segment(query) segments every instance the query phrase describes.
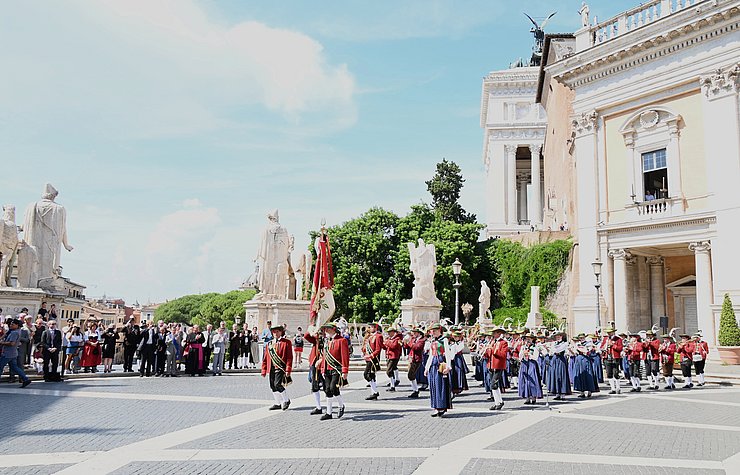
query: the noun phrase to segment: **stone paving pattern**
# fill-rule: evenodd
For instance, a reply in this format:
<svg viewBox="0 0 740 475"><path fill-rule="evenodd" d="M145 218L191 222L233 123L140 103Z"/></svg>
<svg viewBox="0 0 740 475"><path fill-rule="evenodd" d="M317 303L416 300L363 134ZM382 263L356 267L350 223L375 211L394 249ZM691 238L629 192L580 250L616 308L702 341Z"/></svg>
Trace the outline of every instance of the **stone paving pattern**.
<svg viewBox="0 0 740 475"><path fill-rule="evenodd" d="M252 475L293 474L299 475L316 474L338 474L349 473L361 475L409 475L423 462L424 458L399 458L385 457L378 453L376 458L362 458L292 459L256 460L202 461L154 462L139 462L131 463L112 473L116 475L169 475L179 473L204 474L211 475L225 475L248 474Z"/></svg>
<svg viewBox="0 0 740 475"><path fill-rule="evenodd" d="M697 403L695 404L678 401L663 400L658 404L653 400L645 398L629 398L618 404L618 414L627 417L644 419L706 424L712 425L740 427L740 407L704 404ZM578 414L606 415L611 416L615 415L615 408L610 406L578 410ZM701 400L708 400L711 395L705 395ZM740 397L740 393L735 393L735 398Z"/></svg>
<svg viewBox="0 0 740 475"><path fill-rule="evenodd" d="M621 475L703 475L724 474L724 470L703 470L683 468L663 467L651 467L631 465L596 464L569 464L546 461L526 461L502 459L472 459L465 467L461 473L465 475L503 473L510 475L543 475L550 474L591 475L598 474Z"/></svg>
<svg viewBox="0 0 740 475"><path fill-rule="evenodd" d="M0 475L42 475L53 474L72 465L70 464L55 464L53 465L36 465L17 467L0 467Z"/></svg>
<svg viewBox="0 0 740 475"><path fill-rule="evenodd" d="M24 410L6 411L3 417L4 434L0 441L0 453L31 453L109 450L116 447L202 423L226 417L252 409L257 406L221 404L192 404L183 402L119 400L88 398L68 398L52 396L27 396L20 392L16 394L2 394L2 401L6 408L24 407ZM35 409L44 410L41 414L29 418Z"/></svg>
<svg viewBox="0 0 740 475"><path fill-rule="evenodd" d="M740 451L740 438L737 432L703 429L660 426L641 424L608 422L559 418L555 416L492 445L488 449L535 452L599 454L622 455L626 456L677 459L723 460ZM612 405L610 415L617 416L622 413L619 407ZM535 439L531 434L538 434Z"/></svg>
<svg viewBox="0 0 740 475"><path fill-rule="evenodd" d="M477 413L451 412L442 420L430 417L431 410L421 408L417 411L398 411L379 409L354 409L349 407L343 418L320 422L318 415L311 416L308 410L290 410L279 414L267 421L259 421L181 445L175 448L188 449L225 449L356 447L437 447L506 419L509 415L498 413ZM284 430L265 430L266 425L283 428Z"/></svg>

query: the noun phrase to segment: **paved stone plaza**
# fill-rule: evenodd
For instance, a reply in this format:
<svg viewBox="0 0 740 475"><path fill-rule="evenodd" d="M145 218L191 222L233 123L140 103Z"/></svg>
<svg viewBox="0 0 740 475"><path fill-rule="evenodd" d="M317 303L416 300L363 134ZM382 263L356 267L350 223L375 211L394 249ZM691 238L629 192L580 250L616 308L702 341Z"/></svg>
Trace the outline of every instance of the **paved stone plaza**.
<svg viewBox="0 0 740 475"><path fill-rule="evenodd" d="M585 402L574 397L563 403L553 403L551 412L542 405L533 411L510 393L505 396L505 411L491 412L482 390L477 385L454 402L454 409L442 420L431 418L427 399L409 400L409 387L402 385L396 393L381 391L381 400L373 403L363 401L367 391L359 373L351 374L351 386L344 392L348 409L343 419L321 422L308 414L313 402L304 373L297 373L290 391L293 403L288 411L267 411L272 402L266 381L255 374L234 374L216 378L86 378L57 383L35 383L24 391L2 384L0 393L7 407L16 409L5 413L3 424L7 429L0 441L0 474L95 473L136 474L183 473L225 474L352 473L364 474L457 473L615 473L667 474L740 473L740 388L712 385L691 391L651 392L608 397L603 393Z"/></svg>

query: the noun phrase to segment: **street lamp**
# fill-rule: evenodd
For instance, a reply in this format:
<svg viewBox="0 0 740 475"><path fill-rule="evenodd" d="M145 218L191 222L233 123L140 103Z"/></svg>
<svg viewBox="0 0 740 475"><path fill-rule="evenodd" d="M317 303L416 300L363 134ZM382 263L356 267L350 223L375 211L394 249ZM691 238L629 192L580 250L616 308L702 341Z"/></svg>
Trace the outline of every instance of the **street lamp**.
<svg viewBox="0 0 740 475"><path fill-rule="evenodd" d="M601 282L600 284L601 269L603 264L598 256L592 264L593 270L596 280L595 289L596 287L596 302L597 306L596 325L597 330L600 326L600 292Z"/></svg>
<svg viewBox="0 0 740 475"><path fill-rule="evenodd" d="M235 322L238 326L241 322L241 317L239 316L235 316Z"/></svg>
<svg viewBox="0 0 740 475"><path fill-rule="evenodd" d="M455 277L455 281L453 285L455 292L455 325L459 325L459 290L461 286L459 279L461 272L462 264L457 257L455 261L452 265L452 270Z"/></svg>

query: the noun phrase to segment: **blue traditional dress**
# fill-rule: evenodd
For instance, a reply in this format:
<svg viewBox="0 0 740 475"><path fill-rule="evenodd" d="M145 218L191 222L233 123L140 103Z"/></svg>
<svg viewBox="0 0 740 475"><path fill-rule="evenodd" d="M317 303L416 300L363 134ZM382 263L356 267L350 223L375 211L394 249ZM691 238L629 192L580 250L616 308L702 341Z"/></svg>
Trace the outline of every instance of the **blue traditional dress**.
<svg viewBox="0 0 740 475"><path fill-rule="evenodd" d="M569 345L565 342L559 342L554 345L554 353L551 357L547 375L547 386L548 392L552 394L563 395L571 394L571 388L566 351Z"/></svg>
<svg viewBox="0 0 740 475"><path fill-rule="evenodd" d="M458 394L465 390L469 390L467 379L468 368L464 360L462 352L463 350L463 343L458 342L451 345L451 348L455 355L452 361L452 370L450 374L452 390L453 394Z"/></svg>
<svg viewBox="0 0 740 475"><path fill-rule="evenodd" d="M598 383L604 383L604 375L603 366L600 348L595 343L593 349L589 352L588 357L591 363L596 379Z"/></svg>
<svg viewBox="0 0 740 475"><path fill-rule="evenodd" d="M533 345L526 347L523 346L520 355L520 365L518 377L519 378L518 389L519 396L523 398L541 398L543 396L539 366L539 353L537 348Z"/></svg>
<svg viewBox="0 0 740 475"><path fill-rule="evenodd" d="M424 370L426 366L427 361L429 357L429 352L425 349L422 360L422 363L417 370L416 375L416 379L417 383L421 386L428 386L429 382L428 383L428 378L424 374Z"/></svg>
<svg viewBox="0 0 740 475"><path fill-rule="evenodd" d="M573 347L576 354L573 359L574 361L573 387L575 391L582 392L598 392L598 387L595 375L593 371L593 367L588 357L585 353L591 350L590 345L579 342Z"/></svg>
<svg viewBox="0 0 740 475"><path fill-rule="evenodd" d="M430 346L429 359L426 366L428 375L431 407L440 411L444 411L452 408L451 397L450 379L448 375L443 374L439 372L440 366L443 363L447 364L446 353L446 347L449 348L447 341L444 337L440 337L432 341Z"/></svg>

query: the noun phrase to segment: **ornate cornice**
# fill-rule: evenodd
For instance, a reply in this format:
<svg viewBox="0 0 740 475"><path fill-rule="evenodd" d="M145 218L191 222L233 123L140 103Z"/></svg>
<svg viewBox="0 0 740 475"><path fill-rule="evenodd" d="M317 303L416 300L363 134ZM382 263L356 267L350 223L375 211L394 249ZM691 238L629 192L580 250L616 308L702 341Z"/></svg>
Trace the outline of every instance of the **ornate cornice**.
<svg viewBox="0 0 740 475"><path fill-rule="evenodd" d="M724 70L720 69L711 74L700 77L700 84L706 96L711 100L732 93L737 94L740 89L740 62Z"/></svg>
<svg viewBox="0 0 740 475"><path fill-rule="evenodd" d="M648 256L646 259L648 264L652 266L662 266L664 263L664 258L661 256Z"/></svg>
<svg viewBox="0 0 740 475"><path fill-rule="evenodd" d="M615 260L624 260L631 256L631 254L625 249L613 249L608 251L608 256Z"/></svg>
<svg viewBox="0 0 740 475"><path fill-rule="evenodd" d="M713 11L701 17L692 7L655 22L606 42L600 44L557 62L547 68L554 78L570 87L575 88L656 60L711 39L740 30L740 8L735 4L729 5L718 5L714 2Z"/></svg>
<svg viewBox="0 0 740 475"><path fill-rule="evenodd" d="M598 113L594 110L590 112L584 112L572 119L572 125L577 137L588 134L593 133L597 130L598 122Z"/></svg>
<svg viewBox="0 0 740 475"><path fill-rule="evenodd" d="M644 223L636 222L625 223L616 225L608 225L598 230L599 234L613 235L627 233L643 232L667 229L683 228L695 226L706 226L716 224L716 216L710 216L679 218L674 218L669 221L660 223L652 222L648 222Z"/></svg>
<svg viewBox="0 0 740 475"><path fill-rule="evenodd" d="M544 140L546 132L545 126L535 129L536 128L518 129L494 129L490 130L488 136L490 140L512 140L523 141L528 143L533 140Z"/></svg>

